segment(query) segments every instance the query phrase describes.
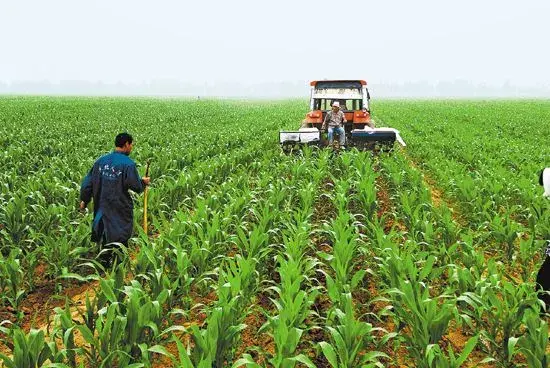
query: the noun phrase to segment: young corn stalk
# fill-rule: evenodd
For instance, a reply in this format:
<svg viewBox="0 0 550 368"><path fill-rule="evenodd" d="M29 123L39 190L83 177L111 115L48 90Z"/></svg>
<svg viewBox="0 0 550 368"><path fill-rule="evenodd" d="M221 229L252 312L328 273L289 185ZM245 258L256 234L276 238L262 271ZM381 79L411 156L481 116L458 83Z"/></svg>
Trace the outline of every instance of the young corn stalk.
<svg viewBox="0 0 550 368"><path fill-rule="evenodd" d="M511 217L514 209L509 209L503 215L487 213L487 226L498 245L505 245L505 251L506 259L510 264L514 255L514 244L519 235L522 226L514 221Z"/></svg>
<svg viewBox="0 0 550 368"><path fill-rule="evenodd" d="M166 263L168 277L170 281L170 287L172 291L172 300L181 300L185 309L190 308L190 298L189 296L192 285L195 279L191 276L192 268L191 260L188 254L178 242L168 249L168 255L165 259Z"/></svg>
<svg viewBox="0 0 550 368"><path fill-rule="evenodd" d="M268 321L261 327L260 331L268 330L273 337L275 344L275 354L268 354L268 361L274 368L294 368L299 361L309 367L314 367L313 363L304 354L296 354L296 350L301 339L306 318L314 314L311 308L319 293L318 287L308 287L309 275L313 273L317 265L315 260L306 256L305 250L309 245L309 226L306 221L296 226L289 223L284 227L288 229L284 237L285 253L277 256L278 271L280 279L280 285L269 287L268 290L275 292L278 298L272 300L277 310L278 314L274 316L268 316ZM249 356L245 355L236 365L256 366Z"/></svg>
<svg viewBox="0 0 550 368"><path fill-rule="evenodd" d="M12 336L13 346L10 358L0 352L0 358L6 368L21 368L26 367L39 368L45 366L47 361L53 364L59 364L63 362L63 355L57 348L55 341L46 342L45 333L41 330L31 329L29 333L25 334L21 329L16 328L10 332L4 328L0 328L0 332L6 333Z"/></svg>
<svg viewBox="0 0 550 368"><path fill-rule="evenodd" d="M478 281L475 292L467 292L456 299L465 303L470 307L464 313L465 320L471 325L470 319L476 321L476 327L481 330L481 335L488 343L489 353L496 358L496 363L503 367L512 367L516 364L513 359L517 352L516 346L525 314L529 309L538 310L538 303L534 289L528 284L516 284L512 282L502 279L501 275L491 265L488 278Z"/></svg>
<svg viewBox="0 0 550 368"><path fill-rule="evenodd" d="M3 225L0 234L1 239L3 238L2 244L8 244L19 245L25 239L26 239L30 231L29 220L29 212L26 210L28 205L27 200L29 193L23 193L19 191L11 193L11 199L2 205L2 211L0 211L0 221Z"/></svg>
<svg viewBox="0 0 550 368"><path fill-rule="evenodd" d="M525 282L529 282L530 275L533 271L533 265L532 261L537 253L542 247L541 245L542 241L538 241L534 236L529 237L531 238L523 239L519 239L519 245L518 260L512 264L521 270L521 279ZM530 233L534 234L534 232Z"/></svg>
<svg viewBox="0 0 550 368"><path fill-rule="evenodd" d="M223 254L222 249L226 238L220 224L220 219L219 214L215 213L211 216L205 217L200 221L188 224L193 231L187 236L187 241L190 245L189 253L192 262L196 270L195 276L200 276L210 270L211 261L216 255Z"/></svg>
<svg viewBox="0 0 550 368"><path fill-rule="evenodd" d="M167 297L166 302L170 308L174 301L174 289L178 284L174 284L170 277L168 269L164 264L172 258L169 255L169 248L161 248L157 242L141 241L140 250L136 258L136 265L134 271L135 279L140 281L142 287L147 288L148 293L153 299L157 299L161 294L166 293ZM188 274L182 274L177 278L188 276Z"/></svg>
<svg viewBox="0 0 550 368"><path fill-rule="evenodd" d="M296 350L304 331L302 327L306 318L313 313L310 308L318 294L318 290L302 290L302 283L304 279L300 265L292 259L286 259L279 255L278 258L281 287L275 286L269 288L276 292L279 298L273 301L279 313L275 316L268 316L268 321L262 327L259 332L266 330L272 335L275 343L275 351L272 355L266 352L270 366L277 368L294 368L298 362L310 367L316 367L304 354L296 354ZM261 367L246 353L242 358L235 362L234 367L239 367L245 365L249 367Z"/></svg>
<svg viewBox="0 0 550 368"><path fill-rule="evenodd" d="M461 353L457 356L454 351L451 344L449 344L447 355L438 344L432 344L427 347L426 352L426 356L427 366L431 368L461 368L478 343L479 336L475 335L467 341Z"/></svg>
<svg viewBox="0 0 550 368"><path fill-rule="evenodd" d="M132 281L130 285L124 287L125 298L121 303L113 302L112 296L108 297L110 304L98 311L97 319L94 324L95 329L91 330L88 326L88 320L85 324L76 326L91 349L86 351L90 364L106 366L115 365L124 366L133 362L149 360L149 354L148 347L158 340L160 335L159 330L162 324L163 308L168 297L167 291L160 294L157 299L152 299L137 281ZM93 308L93 304L88 301L86 306ZM94 311L86 311L87 315Z"/></svg>
<svg viewBox="0 0 550 368"><path fill-rule="evenodd" d="M75 344L74 333L76 329L76 325L73 320L71 312L71 306L68 299L66 299L65 308L55 308L54 327L53 334L54 338L58 338L62 341L64 348L64 355L69 366L76 367L76 355L83 352L82 348L77 348Z"/></svg>
<svg viewBox="0 0 550 368"><path fill-rule="evenodd" d="M535 223L536 229L536 233L542 239L550 239L550 204L546 200L541 203L531 202L531 208L533 215Z"/></svg>
<svg viewBox="0 0 550 368"><path fill-rule="evenodd" d="M399 320L410 328L410 333L404 335L410 353L419 366L424 367L429 366L426 360L426 352L429 345L437 344L445 333L451 320L457 313L454 299L449 295L444 294L435 298L431 298L429 282L440 275L441 270L434 268L435 256L429 256L419 267L414 261L410 254L406 255L404 259L397 258L393 261L391 253L383 265L384 272L396 275L390 278L393 288L388 291L392 298L395 315Z"/></svg>
<svg viewBox="0 0 550 368"><path fill-rule="evenodd" d="M549 333L548 322L541 318L537 312L531 309L525 311L524 321L526 326L526 333L520 337L518 342L519 350L525 357L530 368L547 368L550 364L550 354L548 351L548 340Z"/></svg>
<svg viewBox="0 0 550 368"><path fill-rule="evenodd" d="M127 319L120 315L118 305L123 303L125 298L124 289L125 265L119 264L105 278L100 280L100 285L94 298L90 298L87 293L86 298L86 309L80 314L83 320L83 324L76 323L67 315L63 317L67 312L58 310L62 330L68 331L74 326L82 335L87 346L82 348L85 357L92 366L107 366L120 355L124 355L119 348ZM66 349L72 349L72 340L69 335L64 341ZM122 360L128 361L128 356L125 355Z"/></svg>
<svg viewBox="0 0 550 368"><path fill-rule="evenodd" d="M89 251L88 247L83 246L89 237L88 228L84 234L80 228L76 228L72 233L65 233L55 236L44 236L42 241L43 245L41 248L41 255L48 265L47 272L50 276L56 277L68 274L74 272L81 262L82 257L86 255Z"/></svg>
<svg viewBox="0 0 550 368"><path fill-rule="evenodd" d="M334 240L333 247L333 254L322 253L320 256L326 260L334 274L334 279L329 273L325 273L328 294L335 306L341 309L345 309L344 298L345 293L351 293L359 284L363 279L366 274L367 270L363 268L355 271L355 266L358 254L358 236L356 228L353 223L353 216L346 212L339 214L333 222L331 230L328 230Z"/></svg>
<svg viewBox="0 0 550 368"><path fill-rule="evenodd" d="M240 227L237 228L237 245L245 257L254 258L260 260L264 259L267 255L268 251L269 231L265 227L265 222L253 227L248 233ZM269 222L271 218L269 214L267 217L263 217L263 221Z"/></svg>
<svg viewBox="0 0 550 368"><path fill-rule="evenodd" d="M442 206L435 212L437 223L437 229L442 241L447 245L451 245L455 243L460 239L460 235L462 231L461 226L456 222L452 216L451 210L446 206Z"/></svg>
<svg viewBox="0 0 550 368"><path fill-rule="evenodd" d="M356 195L364 212L364 215L367 221L373 221L376 216L376 210L377 206L376 197L376 180L379 175L379 173L375 171L369 155L365 152L359 152L353 161L354 169L354 183Z"/></svg>
<svg viewBox="0 0 550 368"><path fill-rule="evenodd" d="M76 326L81 335L89 348L84 348L85 355L90 365L100 367L107 367L115 365L122 366L128 365L131 361L131 357L124 349L124 337L127 324L127 318L121 315L117 304L110 304L100 310L97 318L93 323L94 327L93 331L88 327L88 323ZM87 301L87 307L93 307L93 304ZM87 311L87 315L93 312Z"/></svg>
<svg viewBox="0 0 550 368"><path fill-rule="evenodd" d="M487 264L483 252L479 252L474 242L474 234L471 232L466 232L462 234L462 239L448 248L442 264L446 265L447 273L447 279L448 292L459 296L466 292L470 292L475 290L477 281L481 279L482 274L487 271ZM459 308L465 303L458 301ZM494 263L494 259L489 261Z"/></svg>
<svg viewBox="0 0 550 368"><path fill-rule="evenodd" d="M240 332L247 326L243 323L249 303L256 290L258 277L256 269L257 261L253 258L245 258L238 256L234 259L227 259L225 266L220 268L220 274L217 291L218 299L212 309L207 312L208 316L205 322L206 328L201 329L195 324L191 325L189 329L194 345L188 356L181 357L179 363L186 367L190 361L195 367L213 367L220 368L225 367L232 357L231 353L240 336Z"/></svg>
<svg viewBox="0 0 550 368"><path fill-rule="evenodd" d="M19 322L24 315L20 307L27 292L23 289L23 271L20 266L21 249L15 248L10 251L8 258L4 258L0 252L0 305L9 304L16 314L16 318Z"/></svg>
<svg viewBox="0 0 550 368"><path fill-rule="evenodd" d="M384 367L379 358L389 358L386 354L378 351L372 350L372 346L376 344L374 333L383 329L375 328L369 323L363 322L356 319L354 315L352 297L350 293L346 293L342 299L342 303L345 307L344 311L335 308L336 320L335 326L326 326L331 338L330 342L323 341L319 343L323 353L333 368L346 368L363 367L367 368L376 367ZM386 334L381 340L378 345L384 345L395 334Z"/></svg>

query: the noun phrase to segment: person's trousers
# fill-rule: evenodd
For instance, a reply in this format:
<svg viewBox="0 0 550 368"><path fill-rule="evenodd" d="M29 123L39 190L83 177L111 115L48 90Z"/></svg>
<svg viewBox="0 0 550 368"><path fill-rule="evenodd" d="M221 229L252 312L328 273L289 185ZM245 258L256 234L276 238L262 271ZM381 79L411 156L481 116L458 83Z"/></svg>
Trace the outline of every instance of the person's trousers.
<svg viewBox="0 0 550 368"><path fill-rule="evenodd" d="M340 146L344 146L345 144L345 131L343 127L339 126L340 127L328 127L328 135L329 145L332 145L334 137L334 133L336 132L339 136L339 142Z"/></svg>
<svg viewBox="0 0 550 368"><path fill-rule="evenodd" d="M104 234L101 240L98 244L100 249L99 261L104 265L110 267L115 261L120 262L121 260L118 256L121 251L120 248L121 243L124 247L128 247L128 241L120 242L108 242Z"/></svg>
<svg viewBox="0 0 550 368"><path fill-rule="evenodd" d="M539 294L539 299L545 303L547 312L550 312L550 294L547 293L550 292L550 256L547 255L537 275L536 282L538 291L544 291L545 293Z"/></svg>

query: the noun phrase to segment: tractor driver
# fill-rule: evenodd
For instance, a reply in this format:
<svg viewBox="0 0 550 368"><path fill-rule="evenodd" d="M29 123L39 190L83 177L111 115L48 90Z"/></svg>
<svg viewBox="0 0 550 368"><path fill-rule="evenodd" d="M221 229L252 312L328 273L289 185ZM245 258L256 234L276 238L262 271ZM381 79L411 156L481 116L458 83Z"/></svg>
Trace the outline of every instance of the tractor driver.
<svg viewBox="0 0 550 368"><path fill-rule="evenodd" d="M340 109L340 105L339 101L335 101L332 105L332 111L329 111L326 115L322 126L322 130L326 130L328 125L328 133L329 145L332 145L334 137L335 130L339 136L339 143L342 148L345 144L345 131L342 125L347 122L344 113Z"/></svg>

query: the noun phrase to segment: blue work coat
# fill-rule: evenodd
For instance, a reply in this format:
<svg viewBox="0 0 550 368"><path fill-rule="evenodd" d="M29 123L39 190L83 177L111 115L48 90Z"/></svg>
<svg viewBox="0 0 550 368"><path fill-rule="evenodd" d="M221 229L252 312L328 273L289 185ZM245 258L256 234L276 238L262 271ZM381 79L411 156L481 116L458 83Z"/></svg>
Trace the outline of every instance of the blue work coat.
<svg viewBox="0 0 550 368"><path fill-rule="evenodd" d="M126 243L132 235L133 225L133 205L129 190L139 193L144 191L145 186L140 177L135 164L126 154L116 151L103 156L97 160L81 184L80 199L87 204L93 199L94 214L92 226L92 241L98 242L103 240L108 243L115 242Z"/></svg>

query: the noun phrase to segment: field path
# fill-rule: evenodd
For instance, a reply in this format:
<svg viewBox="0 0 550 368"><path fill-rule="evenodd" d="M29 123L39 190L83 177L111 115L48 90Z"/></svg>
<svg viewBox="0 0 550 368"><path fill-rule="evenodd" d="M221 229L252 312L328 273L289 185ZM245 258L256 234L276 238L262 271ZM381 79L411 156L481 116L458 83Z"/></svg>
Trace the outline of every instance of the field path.
<svg viewBox="0 0 550 368"><path fill-rule="evenodd" d="M467 226L467 221L458 209L458 205L447 196L445 194L440 188L437 183L428 172L420 167L418 163L408 155L405 149L401 148L400 152L403 154L410 163L413 168L422 173L423 181L426 187L430 190L432 202L436 207L440 207L444 206L450 209L454 220L463 227Z"/></svg>

